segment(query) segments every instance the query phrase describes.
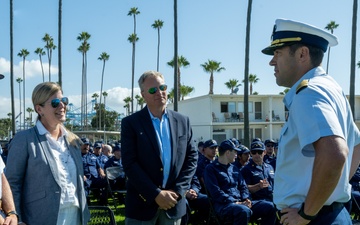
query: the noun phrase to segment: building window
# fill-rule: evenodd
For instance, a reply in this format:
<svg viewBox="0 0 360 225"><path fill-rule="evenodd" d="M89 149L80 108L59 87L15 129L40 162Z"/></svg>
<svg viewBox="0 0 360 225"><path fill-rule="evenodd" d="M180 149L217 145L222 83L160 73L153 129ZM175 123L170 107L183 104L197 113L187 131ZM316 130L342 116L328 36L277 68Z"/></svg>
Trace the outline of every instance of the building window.
<svg viewBox="0 0 360 225"><path fill-rule="evenodd" d="M244 102L238 102L238 112L244 112ZM253 111L253 103L254 102L250 101L248 103L248 109L249 113L252 113Z"/></svg>
<svg viewBox="0 0 360 225"><path fill-rule="evenodd" d="M236 112L236 103L234 102L221 102L221 106L220 106L222 114L223 113L230 112L230 113L232 112Z"/></svg>
<svg viewBox="0 0 360 225"><path fill-rule="evenodd" d="M228 102L221 102L221 111L222 113L227 112L228 112Z"/></svg>

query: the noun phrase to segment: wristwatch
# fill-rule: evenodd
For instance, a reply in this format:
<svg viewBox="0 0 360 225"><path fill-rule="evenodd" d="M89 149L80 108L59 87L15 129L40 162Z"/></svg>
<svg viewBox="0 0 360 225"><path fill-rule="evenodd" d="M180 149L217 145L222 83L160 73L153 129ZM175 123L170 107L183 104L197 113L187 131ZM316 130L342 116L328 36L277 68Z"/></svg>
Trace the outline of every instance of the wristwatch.
<svg viewBox="0 0 360 225"><path fill-rule="evenodd" d="M304 203L302 203L300 210L298 212L299 215L303 218L307 220L311 220L310 221L315 219L317 216L317 214L312 216L305 214L304 209Z"/></svg>
<svg viewBox="0 0 360 225"><path fill-rule="evenodd" d="M13 211L10 211L6 213L6 217L10 216L11 215L16 215L16 216L19 220L19 217L16 211L15 210L11 210Z"/></svg>

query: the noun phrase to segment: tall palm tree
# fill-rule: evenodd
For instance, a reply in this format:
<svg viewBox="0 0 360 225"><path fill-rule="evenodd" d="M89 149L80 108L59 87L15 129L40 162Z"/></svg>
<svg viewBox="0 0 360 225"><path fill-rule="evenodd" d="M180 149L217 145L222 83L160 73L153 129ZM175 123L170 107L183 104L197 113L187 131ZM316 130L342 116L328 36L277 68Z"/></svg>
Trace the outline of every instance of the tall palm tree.
<svg viewBox="0 0 360 225"><path fill-rule="evenodd" d="M103 65L102 74L101 82L100 99L100 106L102 102L102 98L103 82L105 68L105 64L107 60L108 60L110 56L105 52L102 52L99 58L97 59L103 61ZM100 112L99 117L100 117L99 122L99 128L101 128L101 115L102 117L101 113L102 109L101 111L100 109L99 114Z"/></svg>
<svg viewBox="0 0 360 225"><path fill-rule="evenodd" d="M331 31L331 34L333 34L335 28L336 29L339 25L338 23L337 25L335 21L331 21L325 28L327 30ZM328 73L329 64L330 52L330 48L331 48L329 45L328 53L327 64L326 73Z"/></svg>
<svg viewBox="0 0 360 225"><path fill-rule="evenodd" d="M22 57L23 61L23 108L25 111L25 85L26 87L25 82L25 61L26 57L30 54L29 53L27 49L21 49L19 53L18 54L19 57ZM24 119L23 121L25 125L25 114L24 112L23 119Z"/></svg>
<svg viewBox="0 0 360 225"><path fill-rule="evenodd" d="M245 146L249 146L250 142L250 138L249 115L249 105L248 107L249 101L248 85L249 83L249 58L250 38L251 17L252 5L252 0L248 0L247 18L246 21L246 28L245 49L245 54L244 75L244 125L244 144Z"/></svg>
<svg viewBox="0 0 360 225"><path fill-rule="evenodd" d="M97 105L97 98L99 98L99 95L96 93L95 93L90 97L95 99L95 105L94 109L96 110L97 107L100 114L100 105ZM99 123L100 118L98 116L98 120L96 124L97 124L99 130L100 126L99 127L100 123L100 121Z"/></svg>
<svg viewBox="0 0 360 225"><path fill-rule="evenodd" d="M99 98L99 94L95 93L91 96L91 97L95 99L95 104L97 104L97 98Z"/></svg>
<svg viewBox="0 0 360 225"><path fill-rule="evenodd" d="M155 29L157 29L158 35L157 53L157 71L159 71L159 59L160 43L160 30L163 26L164 21L157 19L159 20L155 20L155 21L151 26Z"/></svg>
<svg viewBox="0 0 360 225"><path fill-rule="evenodd" d="M216 72L222 72L220 71L225 70L225 68L220 66L221 62L218 62L214 60L208 60L208 62L206 62L203 64L201 64L205 72L210 73L210 81L209 79L210 87L209 94L213 94L213 90L214 80L213 73Z"/></svg>
<svg viewBox="0 0 360 225"><path fill-rule="evenodd" d="M44 73L43 65L42 60L42 55L45 55L46 54L44 50L42 49L44 48L40 48L40 47L38 48L33 52L39 56L41 68L42 72L43 82L45 82Z"/></svg>
<svg viewBox="0 0 360 225"><path fill-rule="evenodd" d="M190 64L188 60L182 55L178 57L177 64L177 81L178 87L177 85L178 95L178 102L180 99L180 95L181 79L181 75L180 68L183 67L185 68L189 66ZM167 62L168 65L174 68L174 59L170 60L172 61Z"/></svg>
<svg viewBox="0 0 360 225"><path fill-rule="evenodd" d="M358 0L354 0L353 5L353 10L352 25L352 29L351 48L351 59L350 78L350 92L349 103L352 111L353 117L354 119L355 117L355 77L356 49L356 43L357 23L357 16Z"/></svg>
<svg viewBox="0 0 360 225"><path fill-rule="evenodd" d="M12 124L12 136L14 136L16 132L15 121L15 109L14 90L14 75L13 56L13 16L13 0L10 0L10 43L10 79L11 97L11 104L12 120L11 118Z"/></svg>
<svg viewBox="0 0 360 225"><path fill-rule="evenodd" d="M34 110L30 107L29 106L26 110L29 114L29 122L28 127L32 125L32 112L34 112Z"/></svg>
<svg viewBox="0 0 360 225"><path fill-rule="evenodd" d="M77 36L77 40L81 42L81 45L79 46L77 50L82 53L82 84L81 105L81 120L82 128L84 128L84 126L87 126L87 52L90 48L90 44L88 42L91 36L88 32L82 32Z"/></svg>
<svg viewBox="0 0 360 225"><path fill-rule="evenodd" d="M194 87L183 85L181 85L180 90L181 96L181 100L183 100L185 99L183 98L187 96L195 90Z"/></svg>
<svg viewBox="0 0 360 225"><path fill-rule="evenodd" d="M102 94L104 98L104 119L103 117L104 123L104 132L105 130L105 126L106 112L106 98L108 95L108 94L105 90Z"/></svg>
<svg viewBox="0 0 360 225"><path fill-rule="evenodd" d="M49 80L51 83L51 65L52 55L52 51L56 49L56 45L54 44L52 36L50 36L47 32L42 39L45 43L45 48L47 49L47 53L49 66Z"/></svg>
<svg viewBox="0 0 360 225"><path fill-rule="evenodd" d="M131 97L132 101L131 102L131 113L135 112L134 111L133 109L134 109L133 101L134 97L134 85L135 67L135 44L139 39L135 33L134 33L130 35L129 34L128 40L131 44L132 42L132 82Z"/></svg>
<svg viewBox="0 0 360 225"><path fill-rule="evenodd" d="M167 98L169 103L174 103L174 88L172 88L168 93Z"/></svg>
<svg viewBox="0 0 360 225"><path fill-rule="evenodd" d="M134 26L134 32L132 33L136 34L136 15L139 15L140 14L140 10L139 12L137 7L132 7L128 13L127 15L129 16L133 16Z"/></svg>
<svg viewBox="0 0 360 225"><path fill-rule="evenodd" d="M123 99L125 103L124 108L126 108L126 114L129 115L130 115L130 102L132 102L132 101L131 97L125 97L127 98Z"/></svg>
<svg viewBox="0 0 360 225"><path fill-rule="evenodd" d="M250 95L254 94L253 93L253 84L257 83L259 80L259 78L254 74L249 74L249 78L248 80L250 84Z"/></svg>
<svg viewBox="0 0 360 225"><path fill-rule="evenodd" d="M16 83L17 81L19 85L19 116L21 112L22 114L21 101L22 103L21 98L22 98L21 95L21 83L23 80L23 79L19 77L16 79ZM22 123L21 117L20 115L20 124L19 122L21 128L21 121Z"/></svg>
<svg viewBox="0 0 360 225"><path fill-rule="evenodd" d="M136 95L135 98L137 101L137 105L141 106L140 107L140 109L142 109L145 102L144 98L142 96L138 95Z"/></svg>
<svg viewBox="0 0 360 225"><path fill-rule="evenodd" d="M234 93L234 88L236 88L242 85L241 84L240 82L239 84L239 80L235 79L230 79L229 81L225 82L226 87L231 90L231 93Z"/></svg>
<svg viewBox="0 0 360 225"><path fill-rule="evenodd" d="M62 85L62 0L59 0L58 13L58 82L61 87Z"/></svg>

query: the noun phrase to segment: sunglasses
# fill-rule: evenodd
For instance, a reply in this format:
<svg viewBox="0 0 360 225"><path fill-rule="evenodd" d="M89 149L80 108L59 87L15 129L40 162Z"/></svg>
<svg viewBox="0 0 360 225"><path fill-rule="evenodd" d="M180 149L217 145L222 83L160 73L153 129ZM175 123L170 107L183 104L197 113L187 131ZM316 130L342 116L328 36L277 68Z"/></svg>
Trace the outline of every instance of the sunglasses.
<svg viewBox="0 0 360 225"><path fill-rule="evenodd" d="M51 105L53 108L57 108L59 105L61 101L65 106L68 105L69 101L67 97L64 97L60 99L58 98L52 99L51 101ZM41 105L44 106L45 102L44 104Z"/></svg>
<svg viewBox="0 0 360 225"><path fill-rule="evenodd" d="M274 145L266 145L266 147L274 147Z"/></svg>
<svg viewBox="0 0 360 225"><path fill-rule="evenodd" d="M158 87L153 87L148 89L148 93L153 94L155 94L158 90L162 91L166 91L167 89L167 85L163 84L165 85L161 85Z"/></svg>
<svg viewBox="0 0 360 225"><path fill-rule="evenodd" d="M253 155L258 154L260 155L263 154L264 151L260 150L251 150L251 154Z"/></svg>

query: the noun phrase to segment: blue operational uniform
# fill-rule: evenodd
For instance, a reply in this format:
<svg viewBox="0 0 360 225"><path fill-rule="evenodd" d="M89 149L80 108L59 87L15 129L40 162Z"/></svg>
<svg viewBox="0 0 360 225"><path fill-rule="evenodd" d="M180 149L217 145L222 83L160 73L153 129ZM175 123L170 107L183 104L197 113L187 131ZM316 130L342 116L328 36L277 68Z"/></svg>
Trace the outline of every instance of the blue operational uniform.
<svg viewBox="0 0 360 225"><path fill-rule="evenodd" d="M253 200L262 200L273 201L273 197L274 177L274 170L272 166L271 165L264 162L263 163L262 165L257 165L251 158L249 162L249 163L241 169L242 176L243 176L247 185L255 185L259 183L260 181L265 179L269 182L269 186L251 194Z"/></svg>
<svg viewBox="0 0 360 225"><path fill-rule="evenodd" d="M109 159L109 157L101 153L101 154L97 156L95 155L97 158L99 162L101 168L104 169L104 167L106 163Z"/></svg>
<svg viewBox="0 0 360 225"><path fill-rule="evenodd" d="M228 218L232 220L233 224L242 225L247 225L251 218L255 218L253 219L261 218L261 225L274 225L276 217L275 214L275 208L272 202L260 200L252 201L252 205L251 210L249 207L242 204L236 204L236 202L242 202L250 198L249 192L246 183L239 170L232 164L225 165L220 163L217 158L214 162L208 165L205 170L204 177L205 185L211 197L216 213L220 215L223 218Z"/></svg>
<svg viewBox="0 0 360 225"><path fill-rule="evenodd" d="M356 215L360 215L360 164L356 172L350 180L350 184L352 185L352 197L351 201L352 207L350 204L350 208L349 211L353 211Z"/></svg>
<svg viewBox="0 0 360 225"><path fill-rule="evenodd" d="M94 188L103 189L107 186L107 182L105 178L101 178L98 171L101 167L97 157L93 154L89 152L85 154L82 154L83 167L84 171L84 175L86 178L86 180L84 184L86 193L87 196L90 192L90 188ZM100 190L100 195L101 204L105 204L107 200L106 190Z"/></svg>
<svg viewBox="0 0 360 225"><path fill-rule="evenodd" d="M263 160L265 163L270 164L273 168L275 172L276 169L276 157L275 155L271 156L270 156L266 154L265 153Z"/></svg>
<svg viewBox="0 0 360 225"><path fill-rule="evenodd" d="M195 174L196 176L199 180L201 185L203 185L202 182L203 176L204 178L204 173L206 166L212 162L212 161L207 158L205 156L201 158L198 162Z"/></svg>
<svg viewBox="0 0 360 225"><path fill-rule="evenodd" d="M346 96L333 78L326 74L322 67L315 67L309 71L300 79L294 84L284 98L284 103L289 111L289 117L282 129L279 142L279 146L277 154L277 162L274 183L274 202L279 210L289 207L292 208L300 208L302 204L305 200L310 187L315 155L313 143L323 137L335 135L346 140L349 152L349 156L344 166L343 172L335 189L324 205L330 207L322 207L327 209L336 205L347 202L350 198L351 190L351 186L349 183L349 175L354 146L360 143L360 138L359 130L353 120L351 109ZM311 222L316 222L319 217Z"/></svg>

